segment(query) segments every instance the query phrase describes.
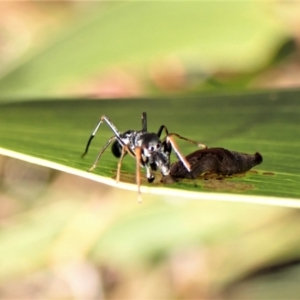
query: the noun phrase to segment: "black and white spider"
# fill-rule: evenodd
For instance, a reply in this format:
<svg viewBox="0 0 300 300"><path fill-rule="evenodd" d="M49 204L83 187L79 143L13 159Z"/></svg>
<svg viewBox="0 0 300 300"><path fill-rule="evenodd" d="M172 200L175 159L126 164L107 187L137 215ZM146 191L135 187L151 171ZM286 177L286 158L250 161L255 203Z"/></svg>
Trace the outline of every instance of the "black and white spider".
<svg viewBox="0 0 300 300"><path fill-rule="evenodd" d="M122 133L117 129L107 116L103 115L91 135L87 143L85 151L82 155L83 158L87 153L91 142L103 122L106 122L114 134L106 143L100 151L93 165L88 171L92 171L96 166L102 154L113 141L112 152L119 159L116 178L117 182L120 180L120 172L123 158L128 153L136 159L136 181L138 188L138 192L140 195L140 186L141 182L140 169L141 166L146 169L146 175L148 182L153 182L154 178L152 171L159 170L163 176L169 175L170 169L170 157L172 149L173 149L177 157L183 164L187 171L191 171L190 163L186 159L181 153L174 139L174 136L197 145L198 147L207 148L206 145L202 144L181 136L176 133L169 133L167 128L165 125L161 125L157 133L151 133L147 131L147 115L144 111L142 114L142 130L128 130ZM161 139L162 132L165 131L165 136Z"/></svg>

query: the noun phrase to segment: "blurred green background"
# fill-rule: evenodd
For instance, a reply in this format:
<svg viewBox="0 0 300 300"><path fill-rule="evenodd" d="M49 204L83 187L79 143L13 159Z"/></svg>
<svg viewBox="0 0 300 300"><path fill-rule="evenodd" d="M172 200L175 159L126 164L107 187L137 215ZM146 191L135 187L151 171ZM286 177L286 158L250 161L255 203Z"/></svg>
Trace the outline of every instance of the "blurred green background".
<svg viewBox="0 0 300 300"><path fill-rule="evenodd" d="M143 195L143 205L136 204L136 193L113 188L78 177L2 156L0 160L0 299L297 299L299 295L299 212L295 209L249 204L190 200L177 197ZM113 106L117 99L157 98L152 103L158 106L165 100L207 95L230 96L239 93L255 95L263 90L276 97L278 89L293 89L295 98L299 93L299 68L300 6L298 2L271 1L181 1L98 2L84 1L46 2L0 2L0 109L16 102L16 116L21 115L22 109L20 102L50 100L69 99L111 99ZM21 143L12 150L20 151L26 138L26 127L20 133L20 140L13 136L11 141ZM51 120L41 120L34 133L43 134L43 122ZM298 147L297 138L291 134L290 146ZM18 128L18 118L10 124L12 129ZM167 122L173 115L170 111L161 122ZM116 114L125 121L126 110ZM288 168L299 168L289 161ZM95 121L101 112L95 111Z"/></svg>

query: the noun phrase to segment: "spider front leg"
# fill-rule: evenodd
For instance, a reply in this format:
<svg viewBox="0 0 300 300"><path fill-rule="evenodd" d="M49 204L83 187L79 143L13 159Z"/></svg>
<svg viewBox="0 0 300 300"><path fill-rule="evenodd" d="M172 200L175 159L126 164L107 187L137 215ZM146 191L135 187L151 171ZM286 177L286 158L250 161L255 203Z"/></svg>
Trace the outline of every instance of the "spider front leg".
<svg viewBox="0 0 300 300"><path fill-rule="evenodd" d="M136 182L138 189L138 202L140 203L142 202L141 191L141 167L145 167L146 169L147 175L147 179L149 183L153 182L153 181L155 177L151 172L151 169L147 162L147 159L145 162L142 154L143 152L143 148L141 147L137 147L135 148L136 168Z"/></svg>
<svg viewBox="0 0 300 300"><path fill-rule="evenodd" d="M174 133L171 133L166 136L166 142L171 144L172 148L176 154L176 155L181 162L182 162L186 169L187 169L190 173L191 169L189 162L186 159L184 155L180 152L179 148L173 137L174 136L187 141L191 143L195 144L199 147L202 147L203 149L207 149L207 146L204 144L196 142L187 138L183 137L178 134Z"/></svg>
<svg viewBox="0 0 300 300"><path fill-rule="evenodd" d="M173 137L174 136L181 139L193 144L197 145L199 147L206 149L207 147L205 144L199 143L190 139L184 137L176 133L170 133L165 125L161 125L158 131L157 135L160 137L160 136L164 130L166 134L166 137L162 140L165 144L165 150L169 153L171 153L171 149L174 149L175 153L178 158L189 172L191 171L191 168L189 163L181 152Z"/></svg>
<svg viewBox="0 0 300 300"><path fill-rule="evenodd" d="M185 157L181 152L179 149L179 148L175 141L171 135L167 135L166 137L166 141L167 145L169 142L171 146L179 160L182 162L185 167L189 172L191 171L191 167L189 163Z"/></svg>
<svg viewBox="0 0 300 300"><path fill-rule="evenodd" d="M121 167L124 156L128 153L134 158L137 156L134 154L133 153L128 146L129 145L126 145L122 147L121 153L118 163L117 172L116 181L119 182L120 180ZM142 164L141 162L142 166L144 166L143 162Z"/></svg>
<svg viewBox="0 0 300 300"><path fill-rule="evenodd" d="M145 164L146 171L146 175L148 182L148 183L152 183L154 181L155 177L151 172L151 167L150 169L149 165Z"/></svg>

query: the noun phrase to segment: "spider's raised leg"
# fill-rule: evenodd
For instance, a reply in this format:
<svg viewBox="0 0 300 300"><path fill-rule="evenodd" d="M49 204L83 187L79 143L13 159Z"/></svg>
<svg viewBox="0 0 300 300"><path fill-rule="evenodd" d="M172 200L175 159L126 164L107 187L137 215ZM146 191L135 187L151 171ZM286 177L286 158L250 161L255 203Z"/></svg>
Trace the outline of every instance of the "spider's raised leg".
<svg viewBox="0 0 300 300"><path fill-rule="evenodd" d="M147 116L146 112L143 112L142 115L142 131L146 132L147 130Z"/></svg>
<svg viewBox="0 0 300 300"><path fill-rule="evenodd" d="M87 143L86 148L84 152L81 157L84 157L87 153L92 140L95 136L102 123L105 121L110 128L114 133L117 140L124 146L124 144L120 136L120 133L115 126L110 120L109 118L104 115L102 116L101 116L100 120L97 124L90 137Z"/></svg>

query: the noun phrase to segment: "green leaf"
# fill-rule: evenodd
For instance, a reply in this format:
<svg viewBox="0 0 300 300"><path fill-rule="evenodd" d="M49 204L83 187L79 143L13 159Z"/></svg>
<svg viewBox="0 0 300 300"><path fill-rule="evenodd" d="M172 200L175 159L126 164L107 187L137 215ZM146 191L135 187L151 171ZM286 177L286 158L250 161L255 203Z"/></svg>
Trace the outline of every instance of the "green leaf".
<svg viewBox="0 0 300 300"><path fill-rule="evenodd" d="M53 271L57 266L89 260L101 267L111 267L122 275L125 280L136 273L149 280L149 272L169 266L174 257L182 261L182 254L191 251L200 255L201 265L204 259L210 262L206 268L211 273L208 288L215 292L230 283L277 259L283 261L289 257L297 257L299 250L299 241L297 235L299 225L298 214L294 210L238 203L233 204L208 201L184 201L189 198L259 203L299 207L299 140L299 90L289 91L277 91L221 95L212 95L171 99L99 100L72 100L29 102L0 105L0 153L49 166L113 185L113 177L118 162L107 149L93 174L86 172L93 162L99 150L112 133L104 123L99 130L85 159L80 158L90 134L102 114L107 114L120 130L139 129L141 125L141 111L147 111L150 131L156 132L160 124L168 126L169 130L208 144L248 153L260 152L264 158L263 163L255 168L258 173L249 173L244 177L229 178L221 182L227 187L233 184L254 187L247 190L224 190L221 185L212 189L205 181L197 180L198 188L189 180L166 187L158 183L149 184L143 195L146 199L142 205L136 205L135 201L124 201L130 192L114 198L100 193L95 204L95 190L82 191L81 195L75 195L66 190L60 200L56 192L43 198L39 205L34 204L32 209L4 220L0 233L0 255L1 261L0 280L5 286L11 278L25 276L37 270ZM124 159L122 177L132 184L118 184L123 188L137 190L134 183L135 161L129 156ZM195 149L193 145L178 141L180 147L186 155ZM159 201L147 196L146 192L160 194ZM264 175L265 171L275 175ZM70 185L76 185L73 179Z"/></svg>
<svg viewBox="0 0 300 300"><path fill-rule="evenodd" d="M231 201L244 201L274 204L286 206L299 206L298 201L286 198L300 198L299 177L299 142L296 138L300 133L298 126L300 109L298 104L299 90L207 96L186 98L147 100L143 99L127 100L75 100L23 103L2 105L0 112L0 146L9 149L44 160L34 162L44 164L48 162L50 166L109 184L115 185L114 177L118 160L107 150L101 158L97 168L91 174L85 171L92 165L99 150L112 134L107 125L103 124L93 141L88 154L83 160L80 156L85 149L86 143L100 116L104 114L108 116L120 131L141 128L141 111L148 111L148 130L156 132L161 124L167 125L169 130L206 144L210 147L223 147L228 149L252 154L259 151L264 159L262 164L255 168L256 173L247 173L245 177L228 178L222 182L197 180L197 187L192 179L166 186L159 182L159 173L155 183L147 185L143 191L151 193L175 195L192 198L206 197ZM129 184L119 183L119 187L135 190L135 161L129 156L124 159L122 169L121 180L129 182ZM194 146L178 140L180 148L185 155L195 150ZM246 197L251 195L281 197L285 199ZM22 157L27 160L32 158Z"/></svg>
<svg viewBox="0 0 300 300"><path fill-rule="evenodd" d="M24 99L66 94L72 94L73 87L84 80L96 75L106 67L110 66L134 64L135 67L148 65L171 56L180 57L194 69L210 73L216 70L225 70L233 72L248 71L254 71L268 64L277 51L288 38L283 25L270 16L268 6L272 4L255 1L227 1L221 2L199 1L179 1L175 2L161 1L136 1L104 6L103 3L94 3L91 8L60 31L56 36L48 37L47 44L40 49L29 52L11 67L9 72L0 80L0 99L20 97Z"/></svg>

